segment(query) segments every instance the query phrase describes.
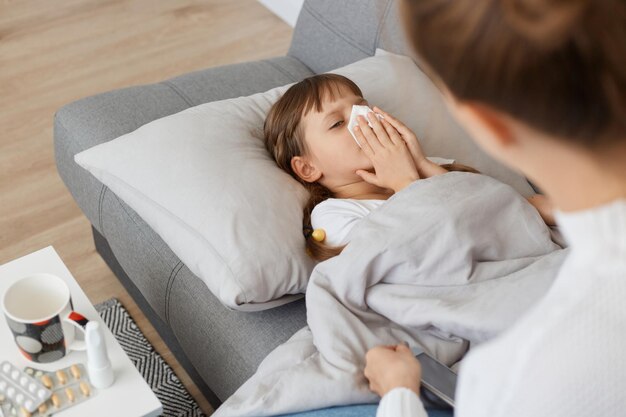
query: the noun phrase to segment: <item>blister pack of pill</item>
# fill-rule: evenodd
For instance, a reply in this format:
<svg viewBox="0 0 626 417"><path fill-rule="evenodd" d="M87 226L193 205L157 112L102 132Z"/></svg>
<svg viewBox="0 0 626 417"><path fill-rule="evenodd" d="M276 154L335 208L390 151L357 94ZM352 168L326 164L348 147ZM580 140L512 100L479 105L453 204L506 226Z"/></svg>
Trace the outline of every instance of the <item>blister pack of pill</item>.
<svg viewBox="0 0 626 417"><path fill-rule="evenodd" d="M45 385L27 373L19 369L8 361L4 361L0 366L0 394L5 402L10 402L18 409L23 410L22 414L26 414L31 413L36 410L39 405L51 397L52 393Z"/></svg>
<svg viewBox="0 0 626 417"><path fill-rule="evenodd" d="M13 408L13 407L12 403L10 403L4 394L0 394L0 417L7 417L11 415L10 413Z"/></svg>
<svg viewBox="0 0 626 417"><path fill-rule="evenodd" d="M45 387L52 391L48 400L39 406L36 413L32 414L32 417L46 417L52 414L58 413L68 408L81 403L93 397L97 392L90 384L88 378L85 368L82 364L74 364L69 367L50 372L30 367L25 368L25 373L32 376L42 383Z"/></svg>

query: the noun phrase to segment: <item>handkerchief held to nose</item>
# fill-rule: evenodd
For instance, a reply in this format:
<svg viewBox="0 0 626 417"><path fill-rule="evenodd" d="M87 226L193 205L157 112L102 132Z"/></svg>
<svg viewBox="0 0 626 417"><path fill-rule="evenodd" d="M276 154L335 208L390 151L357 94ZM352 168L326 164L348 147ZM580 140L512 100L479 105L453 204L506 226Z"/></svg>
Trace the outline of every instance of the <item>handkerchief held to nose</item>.
<svg viewBox="0 0 626 417"><path fill-rule="evenodd" d="M361 105L353 105L351 114L350 119L348 125L348 129L350 133L359 147L362 147L353 131L354 127L358 125L357 116L361 115L365 117L368 122L369 127L373 127L371 123L367 118L367 113L373 110L369 106ZM374 113L379 120L385 117L380 114Z"/></svg>

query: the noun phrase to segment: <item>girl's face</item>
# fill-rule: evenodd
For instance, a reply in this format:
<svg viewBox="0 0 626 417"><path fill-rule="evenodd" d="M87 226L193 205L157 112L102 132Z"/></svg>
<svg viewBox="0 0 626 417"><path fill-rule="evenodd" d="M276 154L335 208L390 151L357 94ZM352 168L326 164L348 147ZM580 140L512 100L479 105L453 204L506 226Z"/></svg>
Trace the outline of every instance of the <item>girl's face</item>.
<svg viewBox="0 0 626 417"><path fill-rule="evenodd" d="M310 178L333 190L335 187L363 181L355 172L360 169L372 171L373 167L372 163L357 144L347 128L353 105L369 105L366 99L356 95L346 87L339 85L339 92L335 96L335 100L331 101L328 93L323 100L322 111L318 113L314 107L302 120L303 125L304 139L306 143L307 155L301 156L321 174L318 179Z"/></svg>

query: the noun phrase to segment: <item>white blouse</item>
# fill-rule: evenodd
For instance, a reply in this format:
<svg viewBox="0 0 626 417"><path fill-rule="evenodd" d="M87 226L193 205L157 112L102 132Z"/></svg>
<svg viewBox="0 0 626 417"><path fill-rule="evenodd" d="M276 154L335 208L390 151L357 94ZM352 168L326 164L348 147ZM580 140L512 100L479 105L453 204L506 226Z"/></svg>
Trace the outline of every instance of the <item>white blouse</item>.
<svg viewBox="0 0 626 417"><path fill-rule="evenodd" d="M619 199L608 204L588 210L567 213L556 211L555 218L571 250L550 290L536 305L509 330L497 338L471 350L461 363L456 395L455 416L460 417L551 417L626 416L626 199ZM405 388L397 388L387 393L380 402L377 417L427 417L418 395Z"/></svg>

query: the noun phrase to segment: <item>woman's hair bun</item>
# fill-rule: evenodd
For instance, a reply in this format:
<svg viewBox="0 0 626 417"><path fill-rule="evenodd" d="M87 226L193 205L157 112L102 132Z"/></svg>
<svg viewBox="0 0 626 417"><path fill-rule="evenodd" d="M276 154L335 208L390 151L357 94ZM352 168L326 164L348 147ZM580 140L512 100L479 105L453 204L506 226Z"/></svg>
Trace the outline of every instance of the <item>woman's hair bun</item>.
<svg viewBox="0 0 626 417"><path fill-rule="evenodd" d="M532 43L539 47L550 48L557 46L570 39L579 24L592 0L501 0L504 17L512 29Z"/></svg>

